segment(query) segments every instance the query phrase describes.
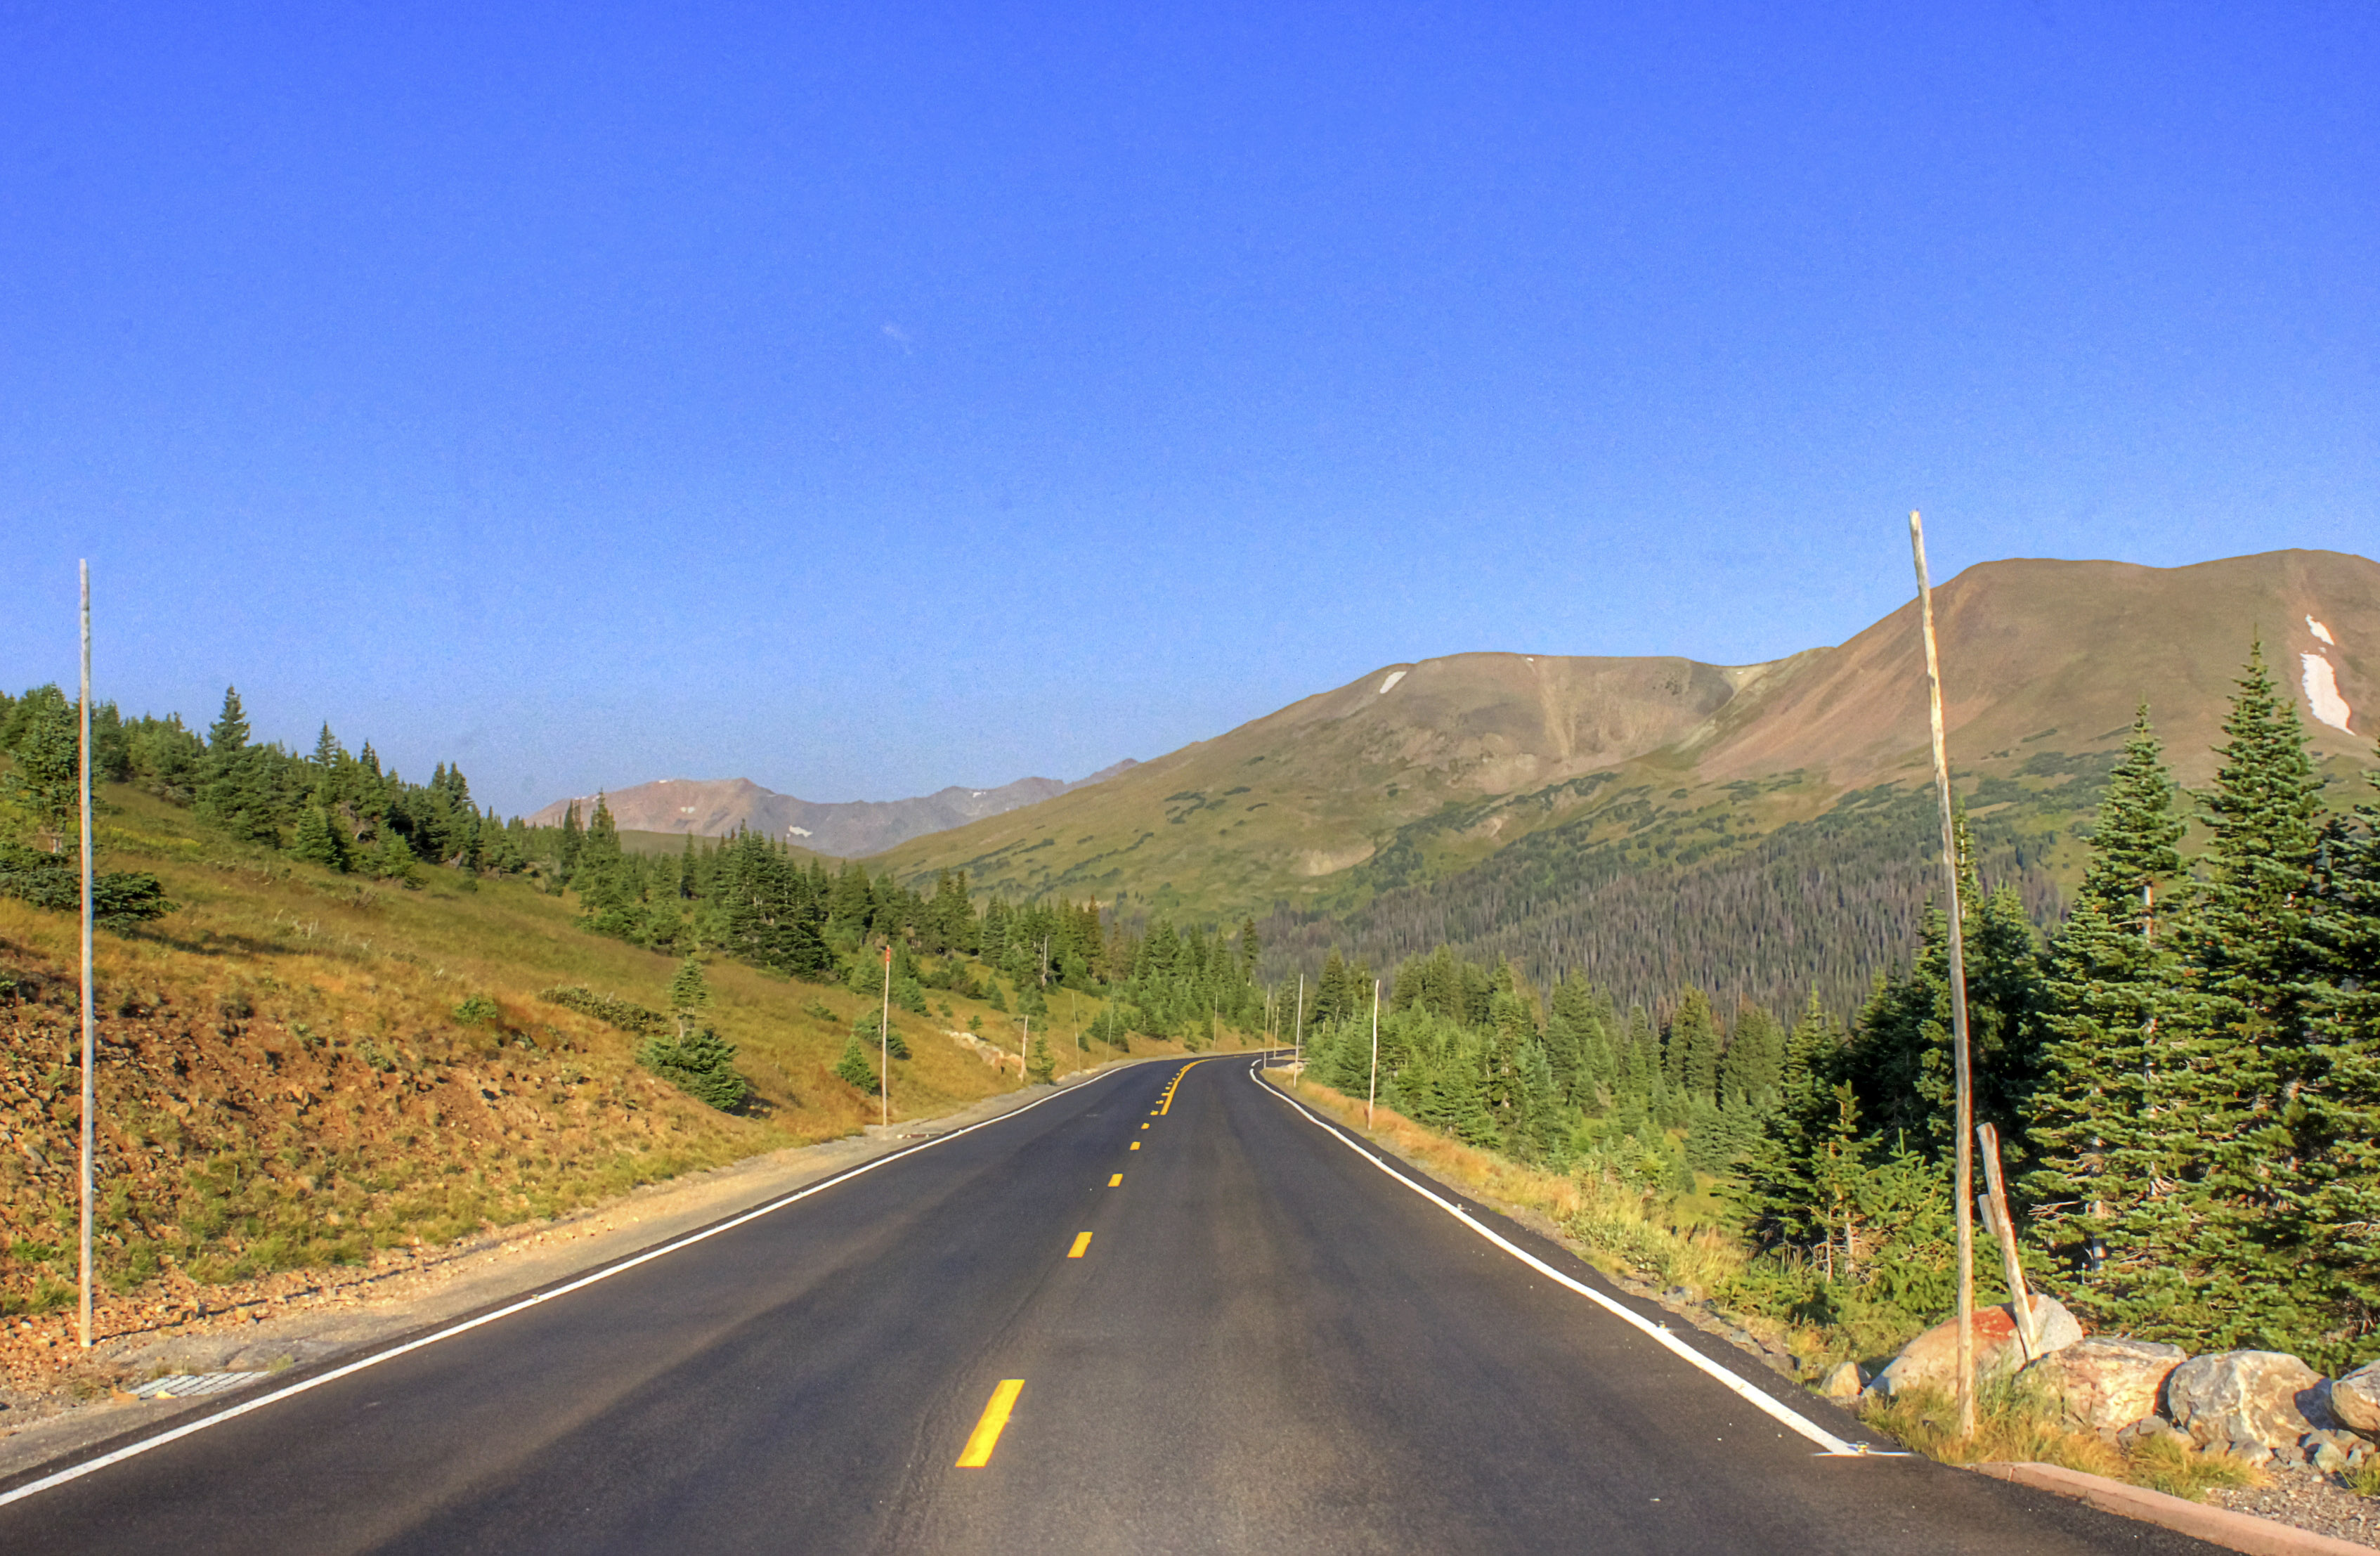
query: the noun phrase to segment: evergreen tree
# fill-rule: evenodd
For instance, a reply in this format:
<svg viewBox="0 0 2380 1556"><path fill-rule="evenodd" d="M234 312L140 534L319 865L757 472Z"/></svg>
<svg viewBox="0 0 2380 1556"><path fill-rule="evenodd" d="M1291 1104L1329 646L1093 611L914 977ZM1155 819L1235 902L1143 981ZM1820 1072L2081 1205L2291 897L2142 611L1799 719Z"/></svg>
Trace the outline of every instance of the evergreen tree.
<svg viewBox="0 0 2380 1556"><path fill-rule="evenodd" d="M2164 1079L2158 1025L2169 1014L2180 971L2171 934L2159 935L2158 893L2182 868L2176 847L2184 827L2174 810L2174 789L2143 706L2103 798L2091 840L2091 856L2071 912L2051 947L2045 989L2047 1043L2031 1135L2043 1164L2025 1183L2034 1226L2052 1250L2082 1272L2078 1304L2103 1322L2133 1329L2152 1319L2156 1270L2174 1254L2151 1237L2141 1209L2183 1173L2176 1147L2186 1135Z"/></svg>
<svg viewBox="0 0 2380 1556"><path fill-rule="evenodd" d="M80 741L79 711L54 684L29 690L10 711L5 734L12 766L0 780L0 801L24 813L52 853L64 852L67 837L77 830L80 800L79 778Z"/></svg>
<svg viewBox="0 0 2380 1556"><path fill-rule="evenodd" d="M2176 927L2186 979L2164 1051L2177 1096L2172 1127L2187 1132L2196 1161L2175 1192L2155 1197L2143 1209L2143 1235L2185 1262L2155 1271L2168 1319L2220 1345L2299 1350L2317 1344L2323 1326L2298 1275L2324 1241L2311 1220L2314 1204L2295 1130L2299 1094L2320 1066L2306 1024L2305 980L2316 955L2308 935L2308 892L2318 837L2319 786L2292 700L2276 690L2258 645L2252 650L2224 726L2228 737L2204 819L2212 830L2200 886Z"/></svg>
<svg viewBox="0 0 2380 1556"><path fill-rule="evenodd" d="M1050 1085L1054 1078L1056 1064L1055 1058L1044 1036L1037 1035L1032 1040L1030 1057L1027 1066L1027 1078L1034 1084Z"/></svg>
<svg viewBox="0 0 2380 1556"><path fill-rule="evenodd" d="M845 1047L832 1073L866 1095L875 1095L880 1088L875 1068L875 1055L863 1045L856 1030L847 1039Z"/></svg>
<svg viewBox="0 0 2380 1556"><path fill-rule="evenodd" d="M2328 1333L2360 1348L2380 1317L2380 980L2373 975L2380 966L2380 808L2367 802L2326 826L2316 857L2306 930L2313 966L2301 1001L2308 1016L2309 1061L2296 1124L2306 1184L2301 1215L2317 1233L2313 1253ZM2342 1345L2326 1345L2306 1354L2320 1367L2336 1373L2365 1358Z"/></svg>
<svg viewBox="0 0 2380 1556"><path fill-rule="evenodd" d="M352 860L345 835L322 805L313 803L301 810L289 850L297 858L345 873L351 868Z"/></svg>
<svg viewBox="0 0 2380 1556"><path fill-rule="evenodd" d="M669 991L670 1005L682 1039L701 1010L710 1005L711 995L708 981L697 958L690 954L684 959L673 979Z"/></svg>
<svg viewBox="0 0 2380 1556"><path fill-rule="evenodd" d="M411 884L416 858L403 835L394 826L383 825L375 845L372 858L372 873L379 878Z"/></svg>
<svg viewBox="0 0 2380 1556"><path fill-rule="evenodd" d="M1786 1037L1784 1029L1764 1007L1748 1003L1741 1009L1719 1066L1719 1095L1730 1109L1763 1109L1772 1102L1782 1078Z"/></svg>
<svg viewBox="0 0 2380 1556"><path fill-rule="evenodd" d="M683 1091L721 1111L732 1111L746 1102L752 1088L734 1065L735 1047L708 1027L699 1027L682 1039L651 1038L639 1049L639 1061Z"/></svg>
<svg viewBox="0 0 2380 1556"><path fill-rule="evenodd" d="M238 841L278 845L279 825L267 762L272 751L249 744L249 728L236 687L227 688L223 707L210 733L206 753L201 760L197 800L198 814Z"/></svg>

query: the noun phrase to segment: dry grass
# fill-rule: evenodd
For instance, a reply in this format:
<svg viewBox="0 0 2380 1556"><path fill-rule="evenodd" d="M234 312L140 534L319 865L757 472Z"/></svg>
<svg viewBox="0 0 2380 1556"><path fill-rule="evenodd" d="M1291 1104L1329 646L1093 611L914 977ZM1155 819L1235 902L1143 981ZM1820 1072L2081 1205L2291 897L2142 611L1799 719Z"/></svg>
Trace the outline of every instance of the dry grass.
<svg viewBox="0 0 2380 1556"><path fill-rule="evenodd" d="M2056 1465L2199 1501L2213 1489L2263 1485L2265 1479L2255 1471L2223 1455L2202 1453L2166 1436L2126 1448L2066 1425L2057 1408L2016 1378L1987 1381L1977 1396L1977 1431L1969 1439L1957 1432L1955 1404L1946 1391L1926 1386L1861 1407L1862 1419L1915 1452L1945 1463L2033 1462Z"/></svg>

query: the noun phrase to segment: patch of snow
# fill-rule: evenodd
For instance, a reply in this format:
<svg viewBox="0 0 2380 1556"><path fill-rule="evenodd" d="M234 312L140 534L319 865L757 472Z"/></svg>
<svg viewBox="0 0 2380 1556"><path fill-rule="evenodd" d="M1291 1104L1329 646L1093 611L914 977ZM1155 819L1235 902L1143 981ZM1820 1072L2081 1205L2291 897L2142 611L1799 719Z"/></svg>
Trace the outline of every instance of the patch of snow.
<svg viewBox="0 0 2380 1556"><path fill-rule="evenodd" d="M789 826L788 831L790 834L801 837L808 837L812 835L811 830L797 826Z"/></svg>
<svg viewBox="0 0 2380 1556"><path fill-rule="evenodd" d="M2310 630L2313 636L2325 645L2336 646L2335 639L2325 625L2308 614L2305 618Z"/></svg>
<svg viewBox="0 0 2380 1556"><path fill-rule="evenodd" d="M985 791L971 791L971 797L975 797L979 798L984 796Z"/></svg>
<svg viewBox="0 0 2380 1556"><path fill-rule="evenodd" d="M1406 675L1407 671L1402 669L1391 672L1388 675L1378 688L1378 693L1384 695L1394 687Z"/></svg>
<svg viewBox="0 0 2380 1556"><path fill-rule="evenodd" d="M2320 653L2309 652L2301 654L2303 688L2313 717L2343 732L2353 733L2350 728L2351 710L2338 689L2333 665Z"/></svg>
<svg viewBox="0 0 2380 1556"><path fill-rule="evenodd" d="M689 806L680 808L681 813L686 815L692 815L696 813L696 807Z"/></svg>

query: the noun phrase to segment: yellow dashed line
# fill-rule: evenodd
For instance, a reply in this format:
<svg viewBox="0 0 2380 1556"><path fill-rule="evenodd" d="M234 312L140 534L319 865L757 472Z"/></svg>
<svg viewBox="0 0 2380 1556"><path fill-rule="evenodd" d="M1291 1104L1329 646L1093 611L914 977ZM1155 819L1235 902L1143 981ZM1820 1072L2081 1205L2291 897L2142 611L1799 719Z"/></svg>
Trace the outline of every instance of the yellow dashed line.
<svg viewBox="0 0 2380 1556"><path fill-rule="evenodd" d="M1111 1175L1108 1186L1112 1187L1120 1186L1123 1181L1123 1174L1119 1173Z"/></svg>
<svg viewBox="0 0 2380 1556"><path fill-rule="evenodd" d="M1093 1234L1089 1232L1084 1232L1077 1234L1066 1257L1070 1258L1079 1258L1084 1257L1091 1242Z"/></svg>
<svg viewBox="0 0 2380 1556"><path fill-rule="evenodd" d="M988 1465L1024 1385L1024 1380L1010 1379L999 1382L978 1424L968 1439L955 1467L982 1467Z"/></svg>

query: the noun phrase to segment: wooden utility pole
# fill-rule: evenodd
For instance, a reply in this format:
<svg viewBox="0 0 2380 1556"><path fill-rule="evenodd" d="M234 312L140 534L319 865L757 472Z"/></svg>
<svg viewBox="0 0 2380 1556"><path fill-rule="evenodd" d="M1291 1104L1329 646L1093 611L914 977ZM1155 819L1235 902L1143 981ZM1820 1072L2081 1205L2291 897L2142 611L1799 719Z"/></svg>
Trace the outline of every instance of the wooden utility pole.
<svg viewBox="0 0 2380 1556"><path fill-rule="evenodd" d="M1303 993L1305 979L1302 972L1299 977L1293 1039L1293 1087L1296 1087L1302 1079Z"/></svg>
<svg viewBox="0 0 2380 1556"><path fill-rule="evenodd" d="M1367 1129L1372 1126L1377 1093L1377 1069L1378 1065L1379 980L1376 979L1372 1005L1370 1076L1367 1090L1367 1102L1366 1118Z"/></svg>
<svg viewBox="0 0 2380 1556"><path fill-rule="evenodd" d="M883 953L883 1002L880 1020L880 1090L881 1124L889 1126L889 993L892 951L889 934Z"/></svg>
<svg viewBox="0 0 2380 1556"><path fill-rule="evenodd" d="M1909 517L1928 686L1932 760L1940 808L1942 855L1947 892L1949 929L1949 975L1953 1032L1956 1157L1954 1195L1958 1266L1957 1298L1956 1395L1961 1436L1972 1440L1976 1428L1973 1336L1973 1128L1970 1033L1963 964L1963 938L1956 821L1947 754L1937 645L1920 514L1912 509Z"/></svg>
<svg viewBox="0 0 2380 1556"><path fill-rule="evenodd" d="M87 1350L93 1345L93 1223L95 1161L95 1030L94 1026L92 770L91 735L91 640L89 567L87 559L80 564L80 673L79 766L81 1082L80 1112L79 1328L80 1345Z"/></svg>

